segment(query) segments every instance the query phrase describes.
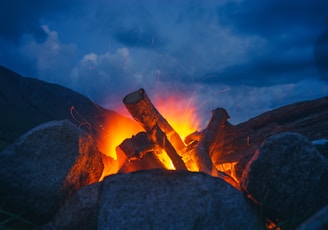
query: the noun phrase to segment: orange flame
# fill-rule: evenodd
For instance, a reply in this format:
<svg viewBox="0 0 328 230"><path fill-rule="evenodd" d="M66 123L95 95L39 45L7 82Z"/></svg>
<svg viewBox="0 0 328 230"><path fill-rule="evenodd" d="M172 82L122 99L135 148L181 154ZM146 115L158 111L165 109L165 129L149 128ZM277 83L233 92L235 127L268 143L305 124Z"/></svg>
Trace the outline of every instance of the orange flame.
<svg viewBox="0 0 328 230"><path fill-rule="evenodd" d="M200 121L197 116L196 108L192 104L192 100L186 101L182 96L176 95L172 95L164 100L159 100L155 99L153 103L158 110L173 128L180 136L183 141L186 136L196 131L200 128Z"/></svg>
<svg viewBox="0 0 328 230"><path fill-rule="evenodd" d="M118 164L117 160L116 147L122 143L125 139L131 137L137 133L143 131L141 127L135 122L123 116L116 115L114 116L109 116L106 121L101 134L100 141L98 146L99 150L106 155L103 159L105 169L102 178L105 176L116 173L120 167Z"/></svg>
<svg viewBox="0 0 328 230"><path fill-rule="evenodd" d="M124 140L131 137L139 132L144 131L141 126L134 121L125 117L116 115L117 116L110 116L107 120L103 128L100 139L99 150L106 155L103 160L105 167L102 178L105 176L116 173L122 165L119 165L116 152L116 147L120 145ZM196 114L196 109L191 105L191 101L185 101L182 96L174 95L162 100L154 100L153 103L158 110L180 136L182 140L188 135L199 129L200 122ZM162 154L157 154L157 158L164 164L167 169L174 169L174 167L171 160L163 150Z"/></svg>
<svg viewBox="0 0 328 230"><path fill-rule="evenodd" d="M119 145L127 138L129 138L139 132L143 131L141 127L135 122L129 119L122 116L116 116L108 119L106 122L105 128L103 134L103 138L105 138L105 143L102 147L102 150L109 156L116 160L117 160L117 157L115 149Z"/></svg>

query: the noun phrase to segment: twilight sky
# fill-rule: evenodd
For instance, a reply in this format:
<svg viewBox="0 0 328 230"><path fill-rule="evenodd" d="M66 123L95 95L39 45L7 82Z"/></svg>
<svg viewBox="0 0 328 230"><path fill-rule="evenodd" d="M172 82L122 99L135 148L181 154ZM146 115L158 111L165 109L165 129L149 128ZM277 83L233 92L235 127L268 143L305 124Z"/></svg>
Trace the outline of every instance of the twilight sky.
<svg viewBox="0 0 328 230"><path fill-rule="evenodd" d="M210 111L218 107L226 108L231 118L231 123L238 123L261 113L280 106L303 100L312 99L328 95L328 0L215 0L173 0L58 0L54 1L38 0L12 0L0 2L0 64L23 75L66 86L87 96L104 107L123 112L121 100L126 94L143 87L153 99L179 94L177 106L190 104L196 107L199 114L206 122L210 116Z"/></svg>

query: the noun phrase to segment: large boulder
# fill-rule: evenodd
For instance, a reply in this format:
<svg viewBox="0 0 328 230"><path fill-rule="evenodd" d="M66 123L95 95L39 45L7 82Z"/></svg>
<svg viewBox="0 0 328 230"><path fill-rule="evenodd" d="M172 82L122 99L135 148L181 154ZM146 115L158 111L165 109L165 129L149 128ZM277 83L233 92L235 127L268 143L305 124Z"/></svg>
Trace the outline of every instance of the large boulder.
<svg viewBox="0 0 328 230"><path fill-rule="evenodd" d="M43 124L31 130L18 139L14 144L0 153L0 199L3 204L2 209L15 213L23 213L24 217L38 224L42 224L48 221L69 196L82 187L98 181L101 176L103 169L101 154L98 150L95 141L90 135L67 120L55 121Z"/></svg>
<svg viewBox="0 0 328 230"><path fill-rule="evenodd" d="M279 220L282 229L293 229L312 214L323 206L328 203L328 159L318 152L314 145L308 139L301 135L296 133L282 133L269 138L251 160L245 171L241 180L241 185L242 189L258 202L264 214L273 220Z"/></svg>
<svg viewBox="0 0 328 230"><path fill-rule="evenodd" d="M212 177L203 173L197 173L185 171L169 171L160 169L154 170L140 171L128 174L117 174L112 176L106 177L102 183L102 188L100 196L100 205L98 211L98 230L113 229L226 229L263 229L254 208L247 198L239 191L221 179Z"/></svg>
<svg viewBox="0 0 328 230"><path fill-rule="evenodd" d="M60 209L49 223L37 230L80 230L84 229L91 230L97 228L97 214L99 199L100 189L102 184L99 182L84 187L80 189L75 193L72 196Z"/></svg>

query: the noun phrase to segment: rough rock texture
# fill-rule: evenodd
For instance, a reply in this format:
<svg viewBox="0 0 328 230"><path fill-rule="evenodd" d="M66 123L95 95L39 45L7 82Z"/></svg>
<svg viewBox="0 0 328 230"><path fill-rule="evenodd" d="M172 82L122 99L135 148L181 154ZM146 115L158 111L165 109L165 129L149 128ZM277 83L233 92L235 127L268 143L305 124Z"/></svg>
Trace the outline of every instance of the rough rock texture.
<svg viewBox="0 0 328 230"><path fill-rule="evenodd" d="M118 174L104 178L100 199L100 206L98 212L98 230L113 229L230 229L263 229L263 228L250 202L244 197L242 193L220 179L212 177L203 173L196 173L185 171L168 171L159 169L155 170L141 171L128 174Z"/></svg>
<svg viewBox="0 0 328 230"><path fill-rule="evenodd" d="M270 137L264 144L249 163L245 171L241 180L241 187L255 199L263 210L264 214L274 220L277 219L283 224L283 229L292 229L323 206L328 203L328 160L320 154L312 143L302 135L294 133L284 133Z"/></svg>
<svg viewBox="0 0 328 230"><path fill-rule="evenodd" d="M54 214L62 203L74 192L78 189L84 186L98 181L103 171L103 165L100 154L97 149L96 144L92 137L82 130L77 127L67 120L46 123L35 128L25 134L12 145L0 153L0 199L3 204L2 209L18 213L23 213L29 219L37 223L46 223Z"/></svg>
<svg viewBox="0 0 328 230"><path fill-rule="evenodd" d="M326 206L312 216L298 227L297 230L324 230L328 229L328 205L326 205Z"/></svg>
<svg viewBox="0 0 328 230"><path fill-rule="evenodd" d="M77 230L86 229L91 230L97 228L97 214L99 195L101 184L102 183L98 182L84 187L77 191L60 209L58 213L54 217L50 223L46 225L39 229L40 230L56 229L61 230Z"/></svg>

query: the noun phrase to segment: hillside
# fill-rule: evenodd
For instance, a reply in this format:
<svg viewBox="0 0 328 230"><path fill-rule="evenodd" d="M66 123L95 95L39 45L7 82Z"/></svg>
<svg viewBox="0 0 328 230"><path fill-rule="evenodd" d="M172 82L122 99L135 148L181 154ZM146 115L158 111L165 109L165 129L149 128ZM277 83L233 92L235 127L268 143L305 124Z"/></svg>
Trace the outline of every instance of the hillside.
<svg viewBox="0 0 328 230"><path fill-rule="evenodd" d="M79 126L82 123L86 123L89 125L81 125L90 131L96 136L99 132L99 127L102 127L106 119L112 119L119 118L126 119L127 124L134 126L134 122L125 118L113 111L105 109L90 100L84 96L60 85L48 83L37 79L24 77L0 65L0 106L1 110L0 129L0 151L2 150L24 133L37 125L48 121L55 120L69 119ZM74 108L72 116L71 112L71 108Z"/></svg>

